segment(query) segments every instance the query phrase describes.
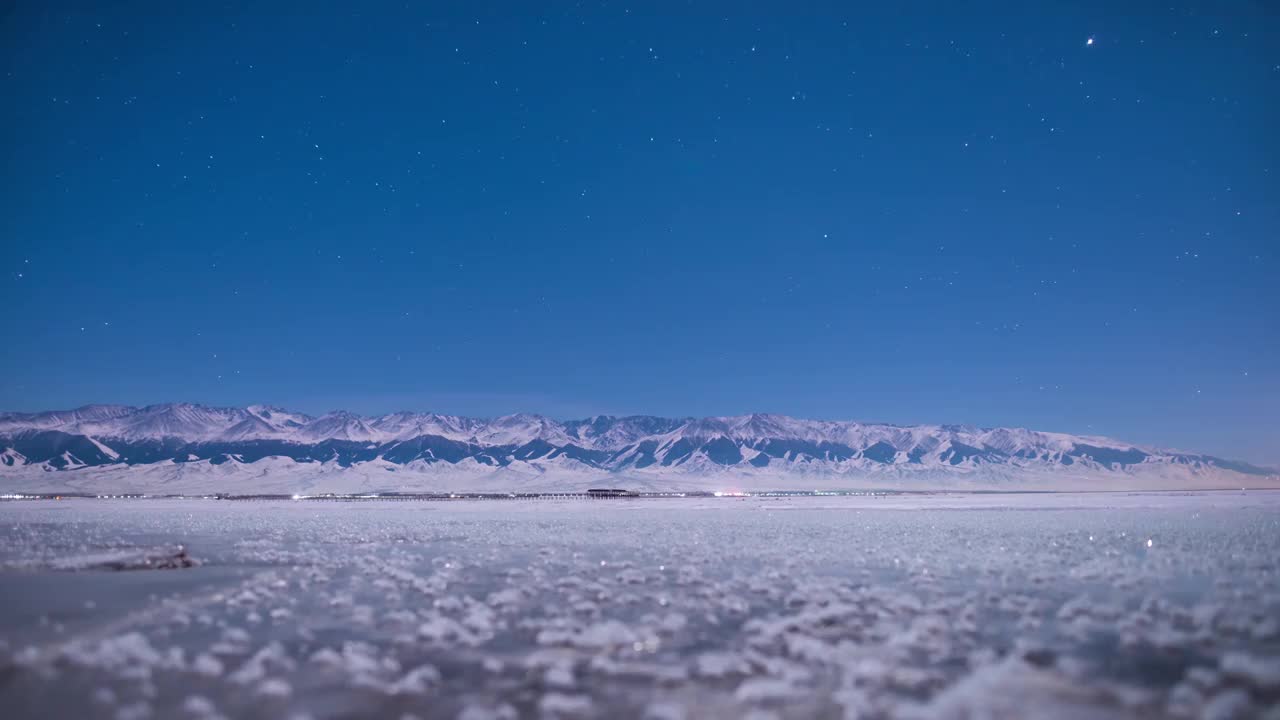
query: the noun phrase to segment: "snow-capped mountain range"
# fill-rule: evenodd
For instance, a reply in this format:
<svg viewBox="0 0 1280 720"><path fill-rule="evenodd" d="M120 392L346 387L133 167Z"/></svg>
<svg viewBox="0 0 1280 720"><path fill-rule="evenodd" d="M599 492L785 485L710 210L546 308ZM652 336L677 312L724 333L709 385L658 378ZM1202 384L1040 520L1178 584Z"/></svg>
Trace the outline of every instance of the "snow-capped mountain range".
<svg viewBox="0 0 1280 720"><path fill-rule="evenodd" d="M1028 489L1094 488L1233 487L1280 485L1276 470L1200 454L1134 445L1106 438L1018 429L941 425L908 426L800 419L773 414L677 419L648 416L599 416L561 422L540 415L518 414L489 419L407 412L370 417L341 412L313 416L268 406L226 408L176 403L139 407L94 404L72 410L31 413L0 413L0 490L71 489L156 492L268 492L393 490L490 491L574 490L596 485L657 489L969 488L1016 487Z"/></svg>

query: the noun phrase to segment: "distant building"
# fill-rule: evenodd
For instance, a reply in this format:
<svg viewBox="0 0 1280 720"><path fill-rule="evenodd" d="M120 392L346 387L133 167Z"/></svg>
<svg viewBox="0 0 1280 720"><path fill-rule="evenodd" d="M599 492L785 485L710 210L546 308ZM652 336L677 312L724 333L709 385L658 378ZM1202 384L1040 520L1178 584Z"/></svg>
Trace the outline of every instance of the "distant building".
<svg viewBox="0 0 1280 720"><path fill-rule="evenodd" d="M625 489L607 488L595 488L587 490L588 496L595 498L618 498L639 497L639 493Z"/></svg>

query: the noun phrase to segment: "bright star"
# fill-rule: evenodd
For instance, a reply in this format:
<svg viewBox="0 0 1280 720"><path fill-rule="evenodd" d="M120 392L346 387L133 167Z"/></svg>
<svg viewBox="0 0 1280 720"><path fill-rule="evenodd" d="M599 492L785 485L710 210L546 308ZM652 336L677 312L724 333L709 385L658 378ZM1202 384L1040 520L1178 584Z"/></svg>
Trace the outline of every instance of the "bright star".
<svg viewBox="0 0 1280 720"><path fill-rule="evenodd" d="M1094 39L1093 37L1089 37L1086 41L1086 46L1090 46L1094 44Z"/></svg>

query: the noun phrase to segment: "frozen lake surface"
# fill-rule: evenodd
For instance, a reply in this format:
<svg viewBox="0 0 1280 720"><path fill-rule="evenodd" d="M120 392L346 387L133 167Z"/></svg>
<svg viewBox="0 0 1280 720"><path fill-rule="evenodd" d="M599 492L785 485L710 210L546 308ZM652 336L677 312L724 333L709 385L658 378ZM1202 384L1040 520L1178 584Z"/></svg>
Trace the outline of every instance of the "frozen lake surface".
<svg viewBox="0 0 1280 720"><path fill-rule="evenodd" d="M676 500L397 502L242 502L183 500L87 500L0 502L0 704L7 717L192 718L632 718L1280 718L1280 491L1159 494L954 495Z"/></svg>

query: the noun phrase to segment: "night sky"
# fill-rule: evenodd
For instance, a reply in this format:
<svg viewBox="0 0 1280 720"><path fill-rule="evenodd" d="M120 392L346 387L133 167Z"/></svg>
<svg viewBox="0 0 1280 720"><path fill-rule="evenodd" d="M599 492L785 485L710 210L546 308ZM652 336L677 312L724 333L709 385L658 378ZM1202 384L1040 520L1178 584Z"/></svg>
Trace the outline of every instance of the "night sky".
<svg viewBox="0 0 1280 720"><path fill-rule="evenodd" d="M527 410L563 418L600 414L712 415L764 411L819 418L1015 426L1095 434L1280 464L1280 15L1272 2L1083 3L359 3L35 3L6 3L3 18L3 250L0 409L33 411L99 402L271 403L309 412L423 410L484 416Z"/></svg>

